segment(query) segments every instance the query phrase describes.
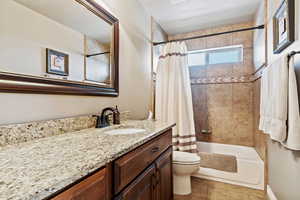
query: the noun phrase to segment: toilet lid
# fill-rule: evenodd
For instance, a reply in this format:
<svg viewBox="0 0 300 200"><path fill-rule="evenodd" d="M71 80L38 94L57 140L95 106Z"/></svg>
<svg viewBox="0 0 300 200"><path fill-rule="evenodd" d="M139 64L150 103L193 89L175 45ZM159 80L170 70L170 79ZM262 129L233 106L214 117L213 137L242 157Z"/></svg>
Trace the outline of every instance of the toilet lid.
<svg viewBox="0 0 300 200"><path fill-rule="evenodd" d="M200 162L201 158L196 154L194 153L183 152L177 151L173 151L173 163L191 164L201 163Z"/></svg>

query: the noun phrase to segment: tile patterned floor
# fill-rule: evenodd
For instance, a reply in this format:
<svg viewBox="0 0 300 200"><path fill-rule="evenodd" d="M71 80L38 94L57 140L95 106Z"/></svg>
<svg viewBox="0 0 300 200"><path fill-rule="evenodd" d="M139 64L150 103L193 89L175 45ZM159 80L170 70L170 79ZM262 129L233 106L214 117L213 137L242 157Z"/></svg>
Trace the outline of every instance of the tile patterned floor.
<svg viewBox="0 0 300 200"><path fill-rule="evenodd" d="M266 200L265 196L264 191L251 189L249 188L238 186L212 181L196 178L192 178L192 191L193 191L191 195L184 196L180 196L176 195L175 196L174 200Z"/></svg>

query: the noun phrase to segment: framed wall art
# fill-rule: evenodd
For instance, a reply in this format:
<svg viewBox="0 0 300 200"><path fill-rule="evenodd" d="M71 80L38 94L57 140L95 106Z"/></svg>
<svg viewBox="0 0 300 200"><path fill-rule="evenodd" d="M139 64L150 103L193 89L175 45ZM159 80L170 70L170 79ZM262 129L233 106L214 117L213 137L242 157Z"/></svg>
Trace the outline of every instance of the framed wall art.
<svg viewBox="0 0 300 200"><path fill-rule="evenodd" d="M64 76L68 76L69 74L69 57L67 54L47 48L46 51L46 55L47 61L46 59L47 66L46 71L48 74L52 74Z"/></svg>
<svg viewBox="0 0 300 200"><path fill-rule="evenodd" d="M275 54L279 54L281 52L291 44L294 42L295 38L295 0L284 0L276 12L273 18L273 36L274 42L273 40L274 47L273 51Z"/></svg>

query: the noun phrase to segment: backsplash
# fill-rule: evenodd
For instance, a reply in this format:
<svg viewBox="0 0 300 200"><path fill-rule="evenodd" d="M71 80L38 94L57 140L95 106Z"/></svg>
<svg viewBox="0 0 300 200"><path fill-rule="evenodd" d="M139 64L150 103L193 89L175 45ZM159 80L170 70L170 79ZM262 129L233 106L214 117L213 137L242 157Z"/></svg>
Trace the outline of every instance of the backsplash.
<svg viewBox="0 0 300 200"><path fill-rule="evenodd" d="M88 116L83 116L68 118L59 119L43 121L25 123L21 124L17 124L7 125L0 126L0 147L13 144L16 144L33 140L47 137L81 130L96 127L96 118L91 115L86 115ZM130 113L126 111L127 112L121 112L121 122L128 119Z"/></svg>

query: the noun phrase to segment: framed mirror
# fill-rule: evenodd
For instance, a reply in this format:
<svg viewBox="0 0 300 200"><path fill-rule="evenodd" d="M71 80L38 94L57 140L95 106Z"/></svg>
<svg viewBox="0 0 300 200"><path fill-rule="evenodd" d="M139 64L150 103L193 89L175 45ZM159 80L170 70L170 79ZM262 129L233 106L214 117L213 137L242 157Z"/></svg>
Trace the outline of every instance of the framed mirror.
<svg viewBox="0 0 300 200"><path fill-rule="evenodd" d="M119 23L117 19L93 0L1 0L0 6L0 92L7 92L36 93L59 94L112 96L118 96L119 89Z"/></svg>

